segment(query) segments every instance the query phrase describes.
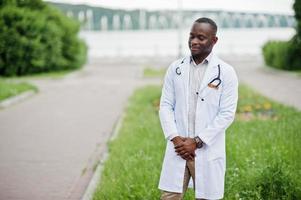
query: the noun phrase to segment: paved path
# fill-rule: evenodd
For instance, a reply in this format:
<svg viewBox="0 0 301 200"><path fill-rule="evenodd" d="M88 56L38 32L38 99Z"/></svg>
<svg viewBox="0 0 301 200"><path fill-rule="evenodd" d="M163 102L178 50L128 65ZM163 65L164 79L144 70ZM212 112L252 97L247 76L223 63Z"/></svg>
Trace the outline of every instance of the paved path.
<svg viewBox="0 0 301 200"><path fill-rule="evenodd" d="M39 80L34 82L40 87L40 93L28 100L0 111L0 199L29 200L41 199L46 200L80 199L93 173L93 169L105 147L106 143L113 129L115 123L125 107L128 98L136 86L159 81L146 81L141 78L141 73L143 66L151 66L143 61L137 63L123 62L111 62L107 60L95 60L87 65L84 70L75 73L62 80ZM280 73L262 68L262 60L258 57L232 57L225 57L225 59L235 66L240 80L252 86L263 94L276 100L301 109L301 95L300 88L301 82L300 78L284 73ZM152 64L156 66L167 66L170 61L166 61Z"/></svg>
<svg viewBox="0 0 301 200"><path fill-rule="evenodd" d="M266 67L264 67L264 63L261 56L233 56L229 57L224 55L224 59L230 63L234 66L237 72L239 78L241 82L245 83L251 86L262 94L274 100L282 103L286 105L292 106L301 111L301 76L290 72L285 72Z"/></svg>
<svg viewBox="0 0 301 200"><path fill-rule="evenodd" d="M40 92L36 95L25 101L0 111L0 199L7 200L13 199L32 200L47 200L80 199L91 177L96 164L116 123L126 104L129 96L135 87L147 83L141 76L143 62L136 64L94 60L94 63L89 63L85 69L70 75L66 78L59 80L37 80L33 82L39 86Z"/></svg>

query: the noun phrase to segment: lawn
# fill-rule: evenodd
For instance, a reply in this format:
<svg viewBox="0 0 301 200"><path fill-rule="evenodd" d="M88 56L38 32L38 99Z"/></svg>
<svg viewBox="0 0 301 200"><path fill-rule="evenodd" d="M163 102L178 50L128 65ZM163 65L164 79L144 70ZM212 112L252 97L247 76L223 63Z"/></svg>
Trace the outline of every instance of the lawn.
<svg viewBox="0 0 301 200"><path fill-rule="evenodd" d="M293 109L274 102L256 93L246 86L241 86L239 94L239 102L236 120L227 132L227 167L225 191L225 200L261 199L265 200L288 199L301 199L301 129L301 113ZM160 93L160 88L155 86L149 86L136 91L129 101L122 127L117 138L109 143L109 158L105 163L100 182L94 195L94 200L130 199L137 200L152 200L159 199L160 192L157 188L164 151L165 144L158 117L158 108ZM191 189L185 197L186 200L193 199L193 192Z"/></svg>
<svg viewBox="0 0 301 200"><path fill-rule="evenodd" d="M81 69L76 69L78 70L67 70L43 73L22 76L20 77L0 77L0 101L1 101L7 98L17 95L21 93L29 90L38 91L37 87L29 83L28 84L28 80L37 79L59 79L65 77L66 75Z"/></svg>
<svg viewBox="0 0 301 200"><path fill-rule="evenodd" d="M22 82L17 83L5 80L0 79L0 101L4 100L5 99L19 94L23 92L31 90L36 91L37 91L37 88L34 86L28 83Z"/></svg>

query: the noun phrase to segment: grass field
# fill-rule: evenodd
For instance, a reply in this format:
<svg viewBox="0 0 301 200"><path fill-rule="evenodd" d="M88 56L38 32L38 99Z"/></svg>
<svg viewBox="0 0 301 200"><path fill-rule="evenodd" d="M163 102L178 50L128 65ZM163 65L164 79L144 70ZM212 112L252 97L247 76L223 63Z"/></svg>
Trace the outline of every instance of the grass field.
<svg viewBox="0 0 301 200"><path fill-rule="evenodd" d="M28 83L23 82L17 83L12 82L0 79L0 101L5 99L19 94L26 91L30 90L37 91L37 88L34 86Z"/></svg>
<svg viewBox="0 0 301 200"><path fill-rule="evenodd" d="M291 108L281 105L259 95L247 87L240 87L239 103L236 120L227 131L227 167L225 191L225 199L230 200L260 199L265 200L301 199L301 129L301 113ZM93 199L98 200L126 199L141 200L159 200L160 192L157 188L164 151L165 144L158 117L158 106L160 94L160 87L150 86L136 91L134 95L130 98L124 121L118 137L109 144L109 157L105 164L101 179ZM186 200L193 199L193 192L191 189L185 197Z"/></svg>

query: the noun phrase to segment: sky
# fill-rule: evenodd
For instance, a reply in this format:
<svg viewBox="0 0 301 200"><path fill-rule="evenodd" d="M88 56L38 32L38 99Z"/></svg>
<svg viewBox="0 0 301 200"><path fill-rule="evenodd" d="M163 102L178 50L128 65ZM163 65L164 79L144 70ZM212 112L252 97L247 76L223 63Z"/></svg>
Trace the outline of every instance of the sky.
<svg viewBox="0 0 301 200"><path fill-rule="evenodd" d="M48 1L65 3L80 4L84 4L94 6L98 6L110 8L133 9L140 8L142 9L153 10L178 9L178 3L182 2L183 9L204 10L222 10L231 11L254 12L266 13L283 14L294 14L292 7L295 0L46 0Z"/></svg>

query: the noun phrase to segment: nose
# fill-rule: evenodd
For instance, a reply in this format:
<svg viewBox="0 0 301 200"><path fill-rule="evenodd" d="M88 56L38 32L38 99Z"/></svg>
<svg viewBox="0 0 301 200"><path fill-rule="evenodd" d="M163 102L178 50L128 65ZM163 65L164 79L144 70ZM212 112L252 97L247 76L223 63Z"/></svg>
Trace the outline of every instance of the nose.
<svg viewBox="0 0 301 200"><path fill-rule="evenodd" d="M198 39L196 38L192 38L194 39L191 39L190 43L191 41L191 45L194 45L198 43Z"/></svg>

